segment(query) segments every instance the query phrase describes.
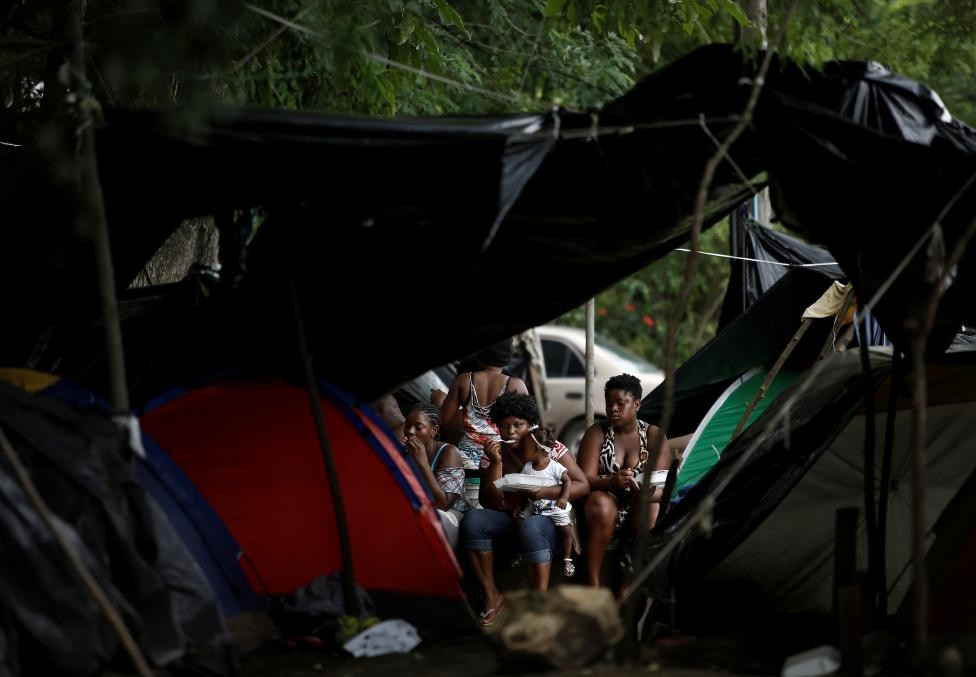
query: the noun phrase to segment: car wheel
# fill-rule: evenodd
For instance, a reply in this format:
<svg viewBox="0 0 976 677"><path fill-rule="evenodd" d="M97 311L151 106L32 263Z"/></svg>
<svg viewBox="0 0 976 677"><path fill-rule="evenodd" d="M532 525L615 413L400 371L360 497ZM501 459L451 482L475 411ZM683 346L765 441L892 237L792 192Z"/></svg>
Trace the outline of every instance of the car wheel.
<svg viewBox="0 0 976 677"><path fill-rule="evenodd" d="M578 418L566 425L559 437L559 441L566 445L575 458L578 453L580 444L586 431L585 418Z"/></svg>

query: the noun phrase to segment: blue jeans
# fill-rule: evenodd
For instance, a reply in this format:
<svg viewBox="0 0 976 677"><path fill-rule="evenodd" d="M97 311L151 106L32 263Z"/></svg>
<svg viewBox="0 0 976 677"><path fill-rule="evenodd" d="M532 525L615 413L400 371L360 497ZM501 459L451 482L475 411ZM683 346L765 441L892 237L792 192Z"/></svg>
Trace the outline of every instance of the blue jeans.
<svg viewBox="0 0 976 677"><path fill-rule="evenodd" d="M465 549L486 552L493 551L496 539L516 539L525 564L534 564L549 563L552 558L552 552L558 548L560 543L556 526L551 518L541 515L531 516L518 525L510 513L487 509L469 510L461 524L460 546Z"/></svg>

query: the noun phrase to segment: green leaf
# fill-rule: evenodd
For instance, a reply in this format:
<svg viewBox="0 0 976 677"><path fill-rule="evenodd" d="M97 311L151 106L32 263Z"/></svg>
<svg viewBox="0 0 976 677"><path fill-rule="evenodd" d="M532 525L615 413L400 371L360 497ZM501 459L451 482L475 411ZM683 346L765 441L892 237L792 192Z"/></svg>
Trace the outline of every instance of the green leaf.
<svg viewBox="0 0 976 677"><path fill-rule="evenodd" d="M548 0L542 14L546 17L553 17L557 16L562 12L564 4L564 0Z"/></svg>
<svg viewBox="0 0 976 677"><path fill-rule="evenodd" d="M750 22L748 17L735 0L722 0L726 13L730 15L740 26L747 26Z"/></svg>
<svg viewBox="0 0 976 677"><path fill-rule="evenodd" d="M439 46L435 39L426 26L419 26L416 32L427 53L428 59L426 65L429 70L438 74L443 73L443 63L441 58Z"/></svg>
<svg viewBox="0 0 976 677"><path fill-rule="evenodd" d="M470 35L459 13L445 0L433 0L436 6L441 20L445 24L454 26L464 33L470 39Z"/></svg>
<svg viewBox="0 0 976 677"><path fill-rule="evenodd" d="M592 25L601 31L605 30L605 25L609 10L608 6L601 4L597 4L593 9L590 16L590 20Z"/></svg>

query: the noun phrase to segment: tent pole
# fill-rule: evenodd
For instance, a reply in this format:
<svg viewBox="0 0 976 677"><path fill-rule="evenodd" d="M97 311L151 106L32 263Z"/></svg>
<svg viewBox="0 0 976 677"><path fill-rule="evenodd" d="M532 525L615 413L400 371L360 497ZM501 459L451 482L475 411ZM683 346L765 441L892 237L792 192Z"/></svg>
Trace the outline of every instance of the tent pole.
<svg viewBox="0 0 976 677"><path fill-rule="evenodd" d="M901 351L896 348L893 352L892 370L889 379L889 391L884 445L880 481L880 490L878 502L877 552L879 553L879 564L877 581L879 600L879 615L882 620L886 619L888 613L886 561L886 530L889 492L892 464L894 433L898 395L897 390L902 358Z"/></svg>
<svg viewBox="0 0 976 677"><path fill-rule="evenodd" d="M876 514L875 473L875 450L876 442L874 394L868 346L868 315L865 311L862 318L862 331L859 340L859 350L863 375L865 415L866 419L864 445L864 466L863 470L865 511L868 553L868 576L867 593L872 615L876 615L878 604L877 584L879 561Z"/></svg>
<svg viewBox="0 0 976 677"><path fill-rule="evenodd" d="M788 343L760 386L756 394L749 403L730 440L729 445L737 438L742 431L755 408L765 395L767 390L787 359L803 336L812 324L813 320L809 317L802 321L800 326Z"/></svg>
<svg viewBox="0 0 976 677"><path fill-rule="evenodd" d="M312 367L312 362L308 347L295 281L296 272L293 268L289 276L290 296L306 388L320 446L321 453L325 467L334 509L342 564L342 577L345 614L359 618L361 612L356 587L352 554L345 509L338 480L332 451L328 437L317 384Z"/></svg>

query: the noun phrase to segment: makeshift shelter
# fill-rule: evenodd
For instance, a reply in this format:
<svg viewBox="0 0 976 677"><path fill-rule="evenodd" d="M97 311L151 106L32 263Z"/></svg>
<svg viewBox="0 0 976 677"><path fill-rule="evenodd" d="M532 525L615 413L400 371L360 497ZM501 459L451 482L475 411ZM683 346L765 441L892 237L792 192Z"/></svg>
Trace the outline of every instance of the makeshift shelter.
<svg viewBox="0 0 976 677"><path fill-rule="evenodd" d="M664 254L686 238L699 179L715 145L700 123L721 139L745 104L756 65L727 45L703 47L655 73L592 117L563 111L487 118L377 119L280 111L226 109L202 115L109 111L96 139L119 289L123 289L181 219L213 213L224 235L224 286L180 316L179 336L157 362L161 376L179 384L196 375L185 365L295 367L288 297L292 279L303 309L312 309L328 298L327 312L305 312L309 341L317 355L318 374L370 400L438 364L550 320ZM818 73L778 59L768 73L749 131L729 151L746 178L768 174L774 205L786 224L828 247L863 294L870 295L956 194L962 194L940 223L947 250L955 243L976 203L976 187L965 187L976 152L976 134L948 115L933 92L870 63L831 63ZM74 240L69 226L72 203L56 199L43 156L28 145L2 154L17 171L0 171L0 203L10 223L42 223L46 228L4 228L0 235L3 251L50 251L48 258L17 257L0 271L5 307L19 322L3 343L0 358L9 363L70 366L58 360L94 317L86 244ZM437 341L403 332L397 348L379 355L364 337L381 336L418 259L437 261L439 278L453 281L439 289L440 320L455 329ZM898 338L903 319L931 289L920 255L878 308L878 319ZM706 226L727 213L752 192L730 163L720 163L706 206ZM941 343L944 328L976 323L969 299L975 287L965 261L944 302L933 347ZM470 322L467 294L490 285L497 298L520 297L519 308L488 323ZM539 276L528 289L512 271L519 265L511 252L538 252L552 274ZM106 392L95 371L73 365L93 390ZM255 235L251 207L267 215ZM88 368L97 357L86 355L78 362ZM36 280L28 294L19 282ZM336 331L337 321L356 331Z"/></svg>
<svg viewBox="0 0 976 677"><path fill-rule="evenodd" d="M334 507L305 389L285 380L239 376L216 380L165 394L149 405L141 420L144 429L154 438L212 506L241 548L240 560L254 592L267 596L288 595L318 578L341 570ZM426 493L394 439L372 411L337 388L323 384L320 399L344 501L356 582L369 593L381 614L392 613L431 626L471 623L460 584L461 572Z"/></svg>
<svg viewBox="0 0 976 677"><path fill-rule="evenodd" d="M664 563L651 575L651 588L662 596L675 587L679 613L689 629L695 622L717 627L768 614L831 613L835 511L845 507L864 508L864 377L859 356L851 352L832 355L821 363L811 384L800 379L779 397L779 409L796 394L785 421L771 428L767 424L781 411L769 409L728 448L719 463L670 511L653 532L651 548L655 552L664 547L720 480L734 478L715 498L710 531L693 530L678 539ZM976 414L976 353L960 352L945 356L941 363L928 366L927 483L926 512L930 527L944 525L943 512L972 480L976 465L970 422ZM882 454L876 454L875 490L886 497L888 519L885 534L886 589L888 609L896 609L904 601L911 582L912 524L910 407L907 398L898 401L889 486L880 486ZM875 393L876 429L885 430L887 389L892 387L890 354L871 350L870 389ZM863 511L858 526L858 564L865 569L867 559ZM738 459L764 433L769 435L742 468L735 472ZM953 552L970 551L971 541L957 537ZM971 516L955 510L956 518L966 533ZM955 606L972 602L958 599Z"/></svg>

